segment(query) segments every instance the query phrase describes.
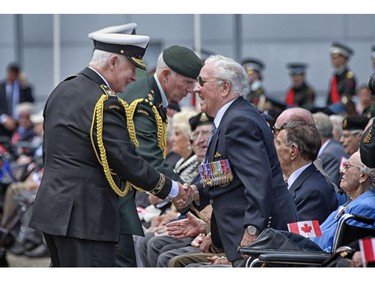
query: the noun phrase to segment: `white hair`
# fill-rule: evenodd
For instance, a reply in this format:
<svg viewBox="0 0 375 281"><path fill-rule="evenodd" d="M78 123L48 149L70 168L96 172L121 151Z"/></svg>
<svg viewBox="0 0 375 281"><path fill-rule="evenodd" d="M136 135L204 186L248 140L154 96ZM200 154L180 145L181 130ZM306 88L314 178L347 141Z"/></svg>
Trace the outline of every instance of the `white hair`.
<svg viewBox="0 0 375 281"><path fill-rule="evenodd" d="M209 64L213 64L215 67L215 72L214 76L219 80L230 81L232 87L232 91L244 97L248 94L249 90L249 79L244 68L238 63L232 59L221 55L213 55L205 60L205 65Z"/></svg>

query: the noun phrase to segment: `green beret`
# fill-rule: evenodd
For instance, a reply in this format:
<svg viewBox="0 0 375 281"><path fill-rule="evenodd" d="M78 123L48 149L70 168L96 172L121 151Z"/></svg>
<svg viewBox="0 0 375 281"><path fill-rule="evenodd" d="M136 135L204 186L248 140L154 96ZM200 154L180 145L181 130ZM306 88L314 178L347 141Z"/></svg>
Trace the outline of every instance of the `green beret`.
<svg viewBox="0 0 375 281"><path fill-rule="evenodd" d="M199 76L200 71L202 67L202 63L198 56L194 52L188 48L180 46L175 45L167 48L163 51L163 58L168 67L175 72L183 76L195 79Z"/></svg>
<svg viewBox="0 0 375 281"><path fill-rule="evenodd" d="M375 168L375 138L374 134L375 130L375 123L373 123L362 135L360 143L360 154L361 160L363 164L370 168Z"/></svg>

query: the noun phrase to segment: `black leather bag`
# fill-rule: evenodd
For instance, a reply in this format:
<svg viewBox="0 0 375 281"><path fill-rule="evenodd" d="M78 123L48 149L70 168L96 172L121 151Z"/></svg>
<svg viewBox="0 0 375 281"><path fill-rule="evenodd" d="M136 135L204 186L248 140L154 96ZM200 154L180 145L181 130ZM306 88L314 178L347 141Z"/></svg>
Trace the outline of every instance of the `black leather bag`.
<svg viewBox="0 0 375 281"><path fill-rule="evenodd" d="M263 253L281 252L302 251L321 252L322 250L318 245L307 238L297 234L286 231L278 230L271 228L267 228L263 231L262 231L256 240L246 246L239 247L238 250L241 254L252 256L257 256Z"/></svg>

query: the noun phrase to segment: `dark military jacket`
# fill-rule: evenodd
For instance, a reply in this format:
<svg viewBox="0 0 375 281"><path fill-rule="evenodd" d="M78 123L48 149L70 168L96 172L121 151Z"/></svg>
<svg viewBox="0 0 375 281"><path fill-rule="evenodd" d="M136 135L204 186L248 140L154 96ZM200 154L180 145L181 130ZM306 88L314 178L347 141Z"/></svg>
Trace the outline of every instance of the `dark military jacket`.
<svg viewBox="0 0 375 281"><path fill-rule="evenodd" d="M160 172L174 180L183 182L173 171L173 167L169 166L166 160L166 153L165 149L167 120L166 110L163 108L161 94L158 88L154 76L147 76L139 79L135 82L128 85L124 93L120 93L119 97L124 99L129 105L133 113L133 118L136 135L138 143L137 151L139 155ZM143 235L140 219L136 219L131 213L136 213L135 202L135 191L120 199L121 224L120 227L121 233L130 234Z"/></svg>
<svg viewBox="0 0 375 281"><path fill-rule="evenodd" d="M291 87L288 91L286 97L286 104L289 106L296 106L308 109L311 109L314 105L315 97L315 93L313 89L305 82L303 82L303 84L297 87Z"/></svg>
<svg viewBox="0 0 375 281"><path fill-rule="evenodd" d="M363 110L362 115L365 116L370 119L375 116L375 104L373 104Z"/></svg>
<svg viewBox="0 0 375 281"><path fill-rule="evenodd" d="M102 78L90 68L86 68L76 76L71 77L60 83L54 90L47 100L44 110L44 135L43 146L44 174L34 203L30 226L43 232L54 235L73 237L83 239L115 242L119 240L119 206L118 195L109 183L102 166L94 149L100 150L97 139L96 130L100 122L103 126L102 139L106 157L114 183L119 187L121 182L129 181L135 185L153 193L157 191L161 198L167 197L172 187L172 182L155 170L137 154L127 129L127 120L123 106L113 91L106 87ZM103 104L103 115L93 123L94 109L104 94L107 98ZM91 129L93 124L94 130L92 135ZM105 86L108 91L104 91Z"/></svg>
<svg viewBox="0 0 375 281"><path fill-rule="evenodd" d="M345 68L345 70L339 74L335 74L332 78L331 81L330 88L327 100L327 105L334 103L333 98L334 92L336 87L336 89L338 94L341 100L343 96L351 97L355 95L356 93L356 79L352 71L351 71L347 68Z"/></svg>

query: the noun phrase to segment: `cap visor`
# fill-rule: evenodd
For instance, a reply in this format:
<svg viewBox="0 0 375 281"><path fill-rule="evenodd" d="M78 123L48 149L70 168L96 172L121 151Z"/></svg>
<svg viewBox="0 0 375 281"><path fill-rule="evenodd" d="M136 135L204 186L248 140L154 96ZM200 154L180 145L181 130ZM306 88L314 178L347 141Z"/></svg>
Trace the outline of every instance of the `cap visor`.
<svg viewBox="0 0 375 281"><path fill-rule="evenodd" d="M135 66L144 70L148 70L146 68L146 66L143 60L133 57L129 56L126 57L135 65Z"/></svg>

